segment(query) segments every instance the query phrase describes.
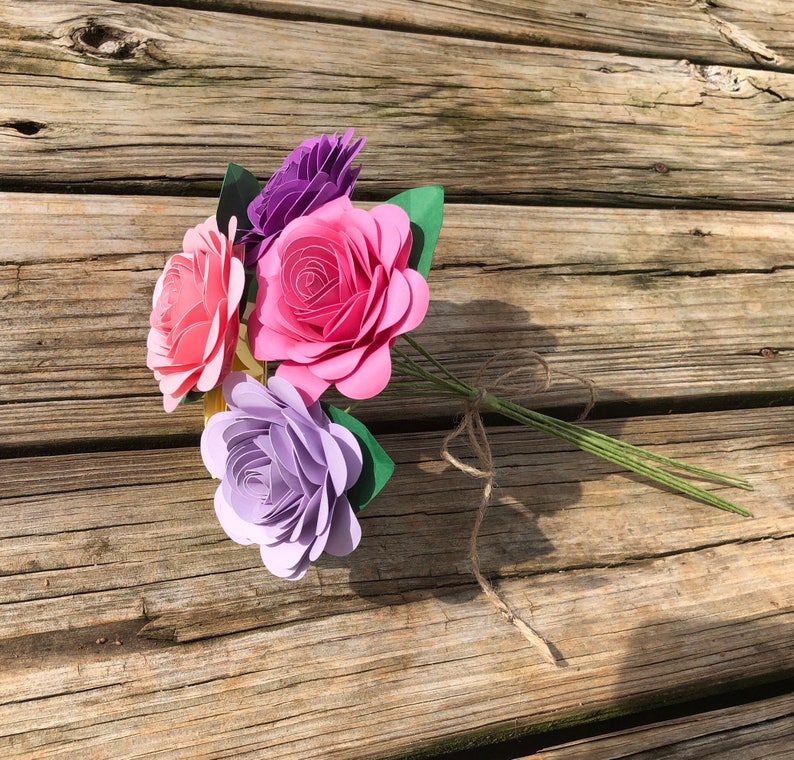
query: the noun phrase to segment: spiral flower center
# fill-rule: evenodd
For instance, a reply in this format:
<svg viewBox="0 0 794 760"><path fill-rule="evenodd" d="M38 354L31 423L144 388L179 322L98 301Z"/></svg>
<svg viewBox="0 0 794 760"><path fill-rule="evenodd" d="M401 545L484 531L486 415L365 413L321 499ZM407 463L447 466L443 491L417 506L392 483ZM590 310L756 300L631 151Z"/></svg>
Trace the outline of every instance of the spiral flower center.
<svg viewBox="0 0 794 760"><path fill-rule="evenodd" d="M333 280L329 275L327 268L319 261L315 259L307 261L303 269L297 273L295 284L295 289L298 296L305 302L310 303L323 295L329 286L333 284Z"/></svg>

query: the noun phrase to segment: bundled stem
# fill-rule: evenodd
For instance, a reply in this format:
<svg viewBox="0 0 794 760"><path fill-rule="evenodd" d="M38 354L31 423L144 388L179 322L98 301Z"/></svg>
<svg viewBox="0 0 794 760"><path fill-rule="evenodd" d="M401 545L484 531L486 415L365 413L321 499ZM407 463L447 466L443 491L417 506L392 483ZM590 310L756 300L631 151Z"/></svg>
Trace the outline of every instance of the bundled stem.
<svg viewBox="0 0 794 760"><path fill-rule="evenodd" d="M748 490L753 488L746 480L692 465L623 442L615 438L532 410L488 392L486 388L477 388L459 378L430 354L408 333L403 338L423 359L425 363L420 363L397 345L394 350L398 357L394 363L394 370L399 374L415 379L426 387L444 395L453 395L475 404L480 408L495 412L515 421L568 442L583 450L644 476L657 483L715 507L745 516L751 516L750 512L726 499L701 487L677 473L684 473L716 483Z"/></svg>

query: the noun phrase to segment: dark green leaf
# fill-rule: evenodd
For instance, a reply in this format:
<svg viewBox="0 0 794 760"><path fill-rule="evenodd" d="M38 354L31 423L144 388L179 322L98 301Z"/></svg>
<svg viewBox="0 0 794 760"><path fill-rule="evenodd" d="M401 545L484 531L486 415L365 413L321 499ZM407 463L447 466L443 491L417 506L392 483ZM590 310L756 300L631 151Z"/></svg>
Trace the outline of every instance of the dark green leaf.
<svg viewBox="0 0 794 760"><path fill-rule="evenodd" d="M346 492L352 507L356 511L362 510L377 494L391 477L395 468L394 463L375 439L368 429L358 420L339 408L323 403L323 408L332 421L350 430L357 439L361 447L363 458L362 472L357 482Z"/></svg>
<svg viewBox="0 0 794 760"><path fill-rule="evenodd" d="M229 163L223 182L220 193L216 215L219 230L225 234L232 216L236 217L238 231L250 229L250 224L247 213L248 204L260 193L260 186L253 174L237 164Z"/></svg>
<svg viewBox="0 0 794 760"><path fill-rule="evenodd" d="M256 267L250 269L246 269L246 276L248 285L247 288L247 294L246 299L243 299L243 305L246 300L251 303L256 303L259 284L256 274Z"/></svg>
<svg viewBox="0 0 794 760"><path fill-rule="evenodd" d="M403 192L387 201L404 209L410 218L413 237L413 243L408 265L419 272L423 277L428 278L433 254L442 225L444 193L443 187L437 185L414 188Z"/></svg>

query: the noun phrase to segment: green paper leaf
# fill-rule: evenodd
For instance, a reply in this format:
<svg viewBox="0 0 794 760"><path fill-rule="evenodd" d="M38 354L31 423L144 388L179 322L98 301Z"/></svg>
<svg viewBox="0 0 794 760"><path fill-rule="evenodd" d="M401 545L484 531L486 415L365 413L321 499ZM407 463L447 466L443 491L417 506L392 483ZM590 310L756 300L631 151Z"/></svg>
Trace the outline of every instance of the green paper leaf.
<svg viewBox="0 0 794 760"><path fill-rule="evenodd" d="M357 482L346 492L351 505L356 512L361 511L380 491L390 478L395 468L394 463L363 423L339 408L323 403L322 407L332 421L350 430L357 439L361 447L363 459L362 473Z"/></svg>
<svg viewBox="0 0 794 760"><path fill-rule="evenodd" d="M252 173L237 164L229 163L221 188L216 214L217 223L220 231L226 234L231 216L236 216L238 231L250 229L250 224L247 213L248 204L260 193L260 185Z"/></svg>
<svg viewBox="0 0 794 760"><path fill-rule="evenodd" d="M256 268L245 268L247 285L245 298L241 300L241 313L245 310L246 301L252 303L256 303L257 295L259 287L259 283L256 274Z"/></svg>
<svg viewBox="0 0 794 760"><path fill-rule="evenodd" d="M408 265L427 279L431 266L432 257L441 229L443 217L444 188L437 185L409 189L386 201L405 210L410 218L413 237L413 244Z"/></svg>

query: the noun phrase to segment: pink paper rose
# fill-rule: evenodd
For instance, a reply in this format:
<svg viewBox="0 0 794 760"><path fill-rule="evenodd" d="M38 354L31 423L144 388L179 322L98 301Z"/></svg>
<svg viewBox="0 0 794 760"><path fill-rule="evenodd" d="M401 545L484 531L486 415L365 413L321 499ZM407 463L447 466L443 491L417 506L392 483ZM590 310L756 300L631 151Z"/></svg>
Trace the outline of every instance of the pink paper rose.
<svg viewBox="0 0 794 760"><path fill-rule="evenodd" d="M243 261L244 246L233 246L237 219L231 218L227 237L220 233L214 216L187 231L183 241L183 252L170 257L155 286L147 346L147 364L159 382L165 410L171 412L190 390L207 391L217 386L230 371L239 333L239 305L244 291L245 277Z"/></svg>
<svg viewBox="0 0 794 760"><path fill-rule="evenodd" d="M350 399L370 398L384 389L392 373L390 349L398 335L416 327L425 316L429 302L429 288L423 276L407 266L412 242L409 216L397 205L383 204L369 211L354 208L347 197L341 197L290 223L257 265L259 289L255 308L247 324L255 358L262 360L282 360L276 374L290 381L310 401L316 400L332 383Z"/></svg>

